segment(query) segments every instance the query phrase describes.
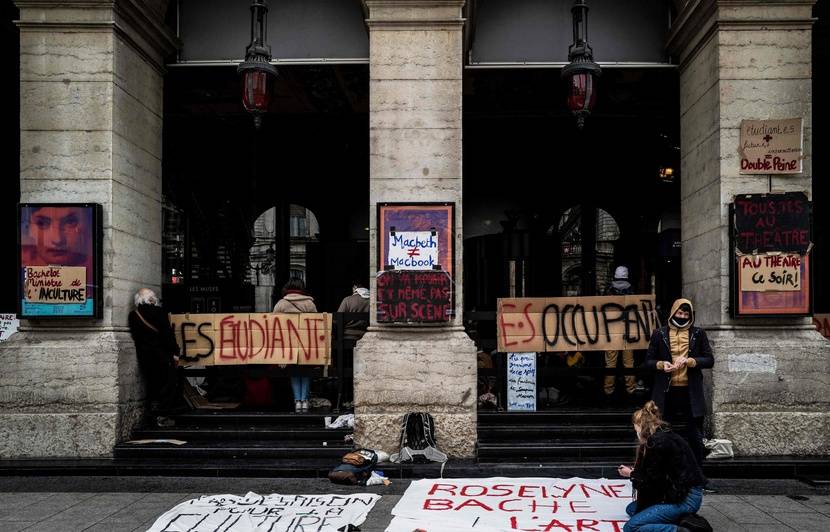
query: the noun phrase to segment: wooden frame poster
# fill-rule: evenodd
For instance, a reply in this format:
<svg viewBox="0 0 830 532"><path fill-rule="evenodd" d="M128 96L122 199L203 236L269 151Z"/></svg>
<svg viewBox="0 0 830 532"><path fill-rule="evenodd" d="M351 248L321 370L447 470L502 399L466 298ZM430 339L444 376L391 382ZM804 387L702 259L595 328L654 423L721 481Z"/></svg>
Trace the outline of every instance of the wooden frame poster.
<svg viewBox="0 0 830 532"><path fill-rule="evenodd" d="M102 318L102 245L103 237L101 204L88 203L25 203L18 206L18 313L20 318L52 319L57 318Z"/></svg>
<svg viewBox="0 0 830 532"><path fill-rule="evenodd" d="M733 317L808 317L812 311L812 296L810 255L811 245L811 204L803 192L794 193L738 195L730 206L730 240L731 252L730 285L731 299L730 312Z"/></svg>

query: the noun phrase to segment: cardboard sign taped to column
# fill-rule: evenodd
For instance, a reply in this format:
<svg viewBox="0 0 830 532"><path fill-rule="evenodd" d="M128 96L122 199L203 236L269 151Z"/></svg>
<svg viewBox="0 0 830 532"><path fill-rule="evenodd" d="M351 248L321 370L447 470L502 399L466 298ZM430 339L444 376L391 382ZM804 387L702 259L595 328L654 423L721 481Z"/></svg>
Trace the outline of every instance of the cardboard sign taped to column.
<svg viewBox="0 0 830 532"><path fill-rule="evenodd" d="M541 298L499 298L497 317L498 351L503 352L540 352L597 351L631 349L647 349L652 332L661 326L657 315L654 295Z"/></svg>
<svg viewBox="0 0 830 532"><path fill-rule="evenodd" d="M267 364L328 365L331 361L331 341L332 315L328 313L277 314L273 313L244 313L240 314L170 314L170 320L184 363L199 366L222 365Z"/></svg>

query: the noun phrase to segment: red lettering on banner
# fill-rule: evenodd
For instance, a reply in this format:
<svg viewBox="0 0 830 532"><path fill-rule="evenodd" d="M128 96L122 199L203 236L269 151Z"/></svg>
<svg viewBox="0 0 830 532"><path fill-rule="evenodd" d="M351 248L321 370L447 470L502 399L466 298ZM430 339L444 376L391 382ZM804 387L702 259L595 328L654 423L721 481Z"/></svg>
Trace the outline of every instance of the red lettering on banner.
<svg viewBox="0 0 830 532"><path fill-rule="evenodd" d="M607 490L612 493L614 497L619 498L630 498L630 496L623 491L627 488L627 484L610 484L606 486Z"/></svg>
<svg viewBox="0 0 830 532"><path fill-rule="evenodd" d="M459 488L455 485L451 484L434 484L428 493L428 495L433 495L439 491L443 491L453 496L456 496L456 490Z"/></svg>
<svg viewBox="0 0 830 532"><path fill-rule="evenodd" d="M602 520L602 522L612 524L613 528L614 528L614 532L623 532L623 526L620 526L627 522L626 520Z"/></svg>
<svg viewBox="0 0 830 532"><path fill-rule="evenodd" d="M451 510L453 505L451 500L445 499L425 499L423 507L424 510Z"/></svg>
<svg viewBox="0 0 830 532"><path fill-rule="evenodd" d="M538 508L550 508L551 512L549 513L556 514L559 510L559 501L555 500L549 505L543 504L539 504L535 499L531 501L531 513L537 513Z"/></svg>
<svg viewBox="0 0 830 532"><path fill-rule="evenodd" d="M234 353L235 342L234 333L234 317L231 315L222 319L220 323L220 339L219 343L220 347L219 353L221 358L234 358L234 356L225 356L226 351L224 348L226 344L230 344L231 349L229 352Z"/></svg>
<svg viewBox="0 0 830 532"><path fill-rule="evenodd" d="M516 509L509 509L506 507L507 503L515 502L517 501L521 501L521 499L508 499L501 501L498 506L499 511L512 512L519 512L523 511L520 508Z"/></svg>
<svg viewBox="0 0 830 532"><path fill-rule="evenodd" d="M599 525L599 521L595 520L579 519L577 522L577 531L590 531L599 532L599 528L593 528Z"/></svg>
<svg viewBox="0 0 830 532"><path fill-rule="evenodd" d="M591 498L591 494L588 492L592 492L603 495L607 497L611 497L611 496L605 486L600 486L602 490L598 490L590 486L586 486L585 484L580 484L580 487L583 493L586 498Z"/></svg>
<svg viewBox="0 0 830 532"><path fill-rule="evenodd" d="M473 497L485 496L488 491L486 487L477 485L467 485L461 488L460 496ZM472 489L477 489L479 493L472 493L468 492Z"/></svg>
<svg viewBox="0 0 830 532"><path fill-rule="evenodd" d="M469 506L481 508L489 512L494 511L491 507L475 499L468 499L456 507L454 511L458 511Z"/></svg>
<svg viewBox="0 0 830 532"><path fill-rule="evenodd" d="M563 492L562 495L557 496L552 494L551 497L556 498L567 498L573 490L577 487L576 484L572 484L568 489L565 489L559 486L554 485L552 488L561 490Z"/></svg>
<svg viewBox="0 0 830 532"><path fill-rule="evenodd" d="M491 487L491 493L488 494L488 496L498 497L505 496L509 496L513 494L512 489L507 485L498 484ZM499 490L500 493L495 493L495 490Z"/></svg>
<svg viewBox="0 0 830 532"><path fill-rule="evenodd" d="M569 502L571 513L598 513L589 505L588 505L587 501L571 501ZM582 507L576 505L587 505Z"/></svg>
<svg viewBox="0 0 830 532"><path fill-rule="evenodd" d="M539 486L523 486L525 485L519 487L518 495L519 497L532 498L536 497L536 494L531 492L531 490L535 490L539 488Z"/></svg>

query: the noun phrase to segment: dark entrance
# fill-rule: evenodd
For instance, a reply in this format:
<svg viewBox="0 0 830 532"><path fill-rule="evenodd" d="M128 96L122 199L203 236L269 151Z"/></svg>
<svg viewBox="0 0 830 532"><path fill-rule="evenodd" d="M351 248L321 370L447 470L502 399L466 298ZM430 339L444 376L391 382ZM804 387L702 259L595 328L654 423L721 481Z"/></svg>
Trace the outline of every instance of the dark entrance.
<svg viewBox="0 0 830 532"><path fill-rule="evenodd" d="M362 65L281 67L269 110L261 130L255 130L252 118L242 109L239 80L234 67L172 66L165 82L164 161L163 298L169 312L270 312L288 278L303 278L319 312L336 312L343 297L351 294L352 281L365 277L368 269L368 66ZM210 400L240 402L246 407L246 383L266 377L271 381L270 401L257 401L257 410L284 411L294 409L287 371L276 366L212 368L205 386ZM318 411L336 410L351 402L351 361L338 338L332 368L313 367L312 395L320 400ZM204 377L205 370L187 370L191 376ZM335 331L342 318L335 317Z"/></svg>
<svg viewBox="0 0 830 532"><path fill-rule="evenodd" d="M485 461L521 457L532 459L626 457L632 445L629 412L648 396L650 376L638 369L605 369L605 352L542 353L537 355L536 413L507 412L506 354L496 351L496 306L498 297L594 296L604 294L618 264L627 266L634 293L655 293L662 320L673 299L680 295L679 224L680 209L678 75L673 68L604 70L597 108L580 132L564 104L558 69L469 70L465 71L464 132L465 322L479 349L479 396L490 392L496 397L479 401L479 458ZM633 397L625 393L624 374L637 376L637 391ZM616 377L615 393L608 398L603 387L606 373ZM644 352L636 352L635 367L642 362Z"/></svg>

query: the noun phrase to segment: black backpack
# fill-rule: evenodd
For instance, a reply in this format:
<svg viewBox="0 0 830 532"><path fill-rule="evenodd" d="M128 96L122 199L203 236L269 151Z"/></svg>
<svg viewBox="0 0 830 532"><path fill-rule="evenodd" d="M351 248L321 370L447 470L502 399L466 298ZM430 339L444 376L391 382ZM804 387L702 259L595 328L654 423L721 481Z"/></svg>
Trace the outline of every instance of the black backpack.
<svg viewBox="0 0 830 532"><path fill-rule="evenodd" d="M678 526L686 528L692 532L713 532L713 529L705 518L697 514L689 514L682 519L678 524Z"/></svg>
<svg viewBox="0 0 830 532"><path fill-rule="evenodd" d="M433 417L429 413L423 412L408 413L403 417L400 447L400 453L392 457L393 462L397 461L405 463L447 462L447 455L438 451L435 436L435 426Z"/></svg>

